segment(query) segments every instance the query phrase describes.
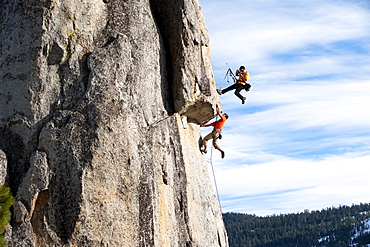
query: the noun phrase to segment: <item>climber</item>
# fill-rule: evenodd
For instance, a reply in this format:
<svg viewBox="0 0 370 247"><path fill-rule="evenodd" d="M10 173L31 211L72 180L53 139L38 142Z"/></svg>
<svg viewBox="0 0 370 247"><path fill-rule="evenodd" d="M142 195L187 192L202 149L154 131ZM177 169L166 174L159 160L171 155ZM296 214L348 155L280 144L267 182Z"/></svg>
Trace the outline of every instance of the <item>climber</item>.
<svg viewBox="0 0 370 247"><path fill-rule="evenodd" d="M247 82L250 76L248 72L246 71L244 66L239 66L241 67L237 70L236 71L235 75L240 77L236 80L235 77L233 77L232 72L229 68L230 73L232 76L235 81L236 82L232 85L223 90L217 89L218 94L220 95L225 93L231 90L235 89L235 90L234 94L242 100L242 104L244 104L246 99L246 97L243 97L240 93L240 91L244 89L248 92L252 86L248 83Z"/></svg>
<svg viewBox="0 0 370 247"><path fill-rule="evenodd" d="M228 114L225 113L221 115L221 112L217 104L216 106L216 110L217 114L221 119L218 120L209 124L204 125L200 125L200 127L206 127L213 126L214 128L212 132L205 136L202 140L202 148L204 145L204 148L200 150L202 151L200 152L205 153L207 152L207 144L208 140L213 139L213 146L218 150L221 152L221 157L224 158L225 154L223 150L219 147L217 143L217 139L221 138L221 131L225 123L228 118Z"/></svg>

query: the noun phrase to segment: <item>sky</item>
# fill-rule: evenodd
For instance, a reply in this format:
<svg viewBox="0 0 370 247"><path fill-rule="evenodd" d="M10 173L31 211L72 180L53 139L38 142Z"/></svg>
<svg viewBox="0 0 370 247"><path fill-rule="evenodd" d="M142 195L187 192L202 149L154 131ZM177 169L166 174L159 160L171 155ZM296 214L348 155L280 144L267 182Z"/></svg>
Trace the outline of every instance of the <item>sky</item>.
<svg viewBox="0 0 370 247"><path fill-rule="evenodd" d="M218 194L223 212L235 212L253 214L261 216L294 213L362 203L370 203L370 17L370 0L309 0L305 1L249 0L200 0L210 38L212 65L217 87L224 88L230 85L224 78L227 69L231 68L234 72L240 65L244 65L251 76L249 82L252 86L251 91L240 93L248 98L244 106L232 91L220 96L223 111L230 115L223 130L223 138L217 142L225 152L225 158L221 159L220 153L215 149L205 155L214 170ZM202 134L207 134L212 128L201 128Z"/></svg>

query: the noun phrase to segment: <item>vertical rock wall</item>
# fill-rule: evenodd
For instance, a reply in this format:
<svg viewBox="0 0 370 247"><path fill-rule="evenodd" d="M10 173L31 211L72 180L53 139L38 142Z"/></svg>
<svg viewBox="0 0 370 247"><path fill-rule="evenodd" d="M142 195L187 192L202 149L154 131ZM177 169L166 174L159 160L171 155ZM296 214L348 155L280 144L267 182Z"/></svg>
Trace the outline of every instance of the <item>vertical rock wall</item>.
<svg viewBox="0 0 370 247"><path fill-rule="evenodd" d="M161 0L86 0L82 1L62 0L3 0L0 9L1 41L0 72L0 149L6 154L6 175L1 176L16 196L12 226L5 234L10 246L228 246L220 209L208 177L207 166L198 148L200 134L198 124L206 122L214 116L214 108L217 98L210 63L207 32L197 0L183 1Z"/></svg>

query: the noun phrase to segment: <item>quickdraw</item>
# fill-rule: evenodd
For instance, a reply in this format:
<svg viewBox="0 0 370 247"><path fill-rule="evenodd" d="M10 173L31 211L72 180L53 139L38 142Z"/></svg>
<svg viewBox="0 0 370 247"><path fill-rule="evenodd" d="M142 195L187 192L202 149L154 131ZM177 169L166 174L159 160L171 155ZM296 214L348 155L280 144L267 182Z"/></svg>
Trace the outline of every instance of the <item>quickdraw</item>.
<svg viewBox="0 0 370 247"><path fill-rule="evenodd" d="M224 79L224 80L227 79L227 83L229 83L229 75L233 80L235 84L237 82L237 78L236 77L230 68L229 68L226 73Z"/></svg>

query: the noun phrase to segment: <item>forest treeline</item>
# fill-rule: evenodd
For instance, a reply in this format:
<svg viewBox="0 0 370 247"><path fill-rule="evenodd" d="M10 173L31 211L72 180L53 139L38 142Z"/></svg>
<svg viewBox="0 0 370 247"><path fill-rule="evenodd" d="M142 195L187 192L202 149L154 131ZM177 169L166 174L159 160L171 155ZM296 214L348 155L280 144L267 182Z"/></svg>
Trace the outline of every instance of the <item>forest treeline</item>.
<svg viewBox="0 0 370 247"><path fill-rule="evenodd" d="M224 213L223 216L225 225L228 235L230 247L314 247L353 247L351 246L361 247L370 246L370 204L362 204L358 205L333 207L310 212L307 210L301 213L274 215L262 217L254 215L238 213Z"/></svg>

